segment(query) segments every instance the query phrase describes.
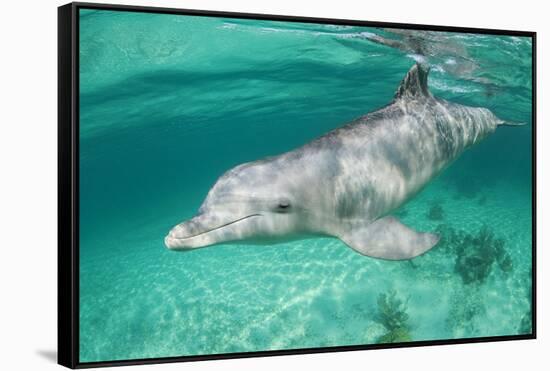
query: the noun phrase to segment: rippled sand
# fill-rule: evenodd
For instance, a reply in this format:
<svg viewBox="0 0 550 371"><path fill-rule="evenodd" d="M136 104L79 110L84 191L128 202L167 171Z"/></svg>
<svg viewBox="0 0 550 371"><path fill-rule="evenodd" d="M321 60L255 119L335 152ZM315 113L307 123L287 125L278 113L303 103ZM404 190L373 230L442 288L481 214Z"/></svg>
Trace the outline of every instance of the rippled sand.
<svg viewBox="0 0 550 371"><path fill-rule="evenodd" d="M393 290L406 302L412 340L440 339L517 334L522 317L530 310L530 211L524 207L530 200L517 197L517 190L503 184L481 191L476 199L464 198L448 189L444 181L439 181L406 206L405 222L424 230L434 230L439 223L475 233L485 223L506 241L505 248L513 258L513 273L505 274L495 264L485 283L466 285L454 270L455 256L448 256L436 247L426 254L411 261L393 262L371 259L357 254L336 239L318 238L268 246L224 245L183 253L171 252L163 248L160 236L145 230L104 246L105 253L81 266L81 348L83 361L221 353L375 343L386 330L377 320L377 299L379 294ZM444 221L436 222L426 217L434 202L440 203L444 211ZM162 222L156 230L162 231Z"/></svg>

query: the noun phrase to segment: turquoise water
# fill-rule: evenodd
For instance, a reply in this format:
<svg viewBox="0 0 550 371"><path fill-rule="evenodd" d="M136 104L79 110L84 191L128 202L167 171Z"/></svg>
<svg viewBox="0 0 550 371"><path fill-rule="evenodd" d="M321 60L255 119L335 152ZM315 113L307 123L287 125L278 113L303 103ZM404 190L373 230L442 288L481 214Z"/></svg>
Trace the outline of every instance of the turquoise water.
<svg viewBox="0 0 550 371"><path fill-rule="evenodd" d="M447 33L416 33L369 28L123 12L80 10L80 362L366 344L530 333L531 277L531 42L529 38ZM383 261L359 255L335 238L316 238L270 245L219 245L184 253L166 250L163 239L173 225L193 216L218 176L235 165L293 149L353 119L388 103L405 73L418 59L432 65L429 85L435 96L464 104L487 107L503 119L529 124L521 128L503 127L479 145L471 149L396 214L406 224L418 230L439 231L443 240L428 253L410 261ZM399 47L391 47L375 41L377 36L400 41Z"/></svg>

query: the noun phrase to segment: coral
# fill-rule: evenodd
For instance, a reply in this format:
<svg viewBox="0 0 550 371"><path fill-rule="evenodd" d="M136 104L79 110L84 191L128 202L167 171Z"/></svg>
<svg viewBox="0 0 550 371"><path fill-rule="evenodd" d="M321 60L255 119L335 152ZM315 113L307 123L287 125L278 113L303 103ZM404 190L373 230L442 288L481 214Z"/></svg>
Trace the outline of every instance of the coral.
<svg viewBox="0 0 550 371"><path fill-rule="evenodd" d="M438 203L432 206L429 210L427 214L427 218L431 220L438 221L440 221L444 219L444 211L442 206Z"/></svg>
<svg viewBox="0 0 550 371"><path fill-rule="evenodd" d="M511 256L502 248L496 251L497 255L497 262L499 267L502 271L506 273L510 273L513 269L513 262Z"/></svg>
<svg viewBox="0 0 550 371"><path fill-rule="evenodd" d="M398 298L396 291L392 290L387 293L380 294L377 301L378 309L378 313L375 320L382 325L386 330L387 332L378 339L379 344L380 343L411 341L410 330L408 322L409 317L407 313L407 303Z"/></svg>
<svg viewBox="0 0 550 371"><path fill-rule="evenodd" d="M456 246L460 245L466 233L462 231L454 229L454 228L447 224L441 224L436 227L435 232L439 237L440 235L440 240L436 246L437 250L444 253L447 256L452 254L456 256Z"/></svg>
<svg viewBox="0 0 550 371"><path fill-rule="evenodd" d="M455 247L456 256L455 263L455 272L459 274L465 284L480 284L484 282L490 273L495 262L503 271L507 273L511 271L513 267L511 258L504 248L504 240L496 238L491 230L486 225L479 230L478 234L456 234L453 236Z"/></svg>
<svg viewBox="0 0 550 371"><path fill-rule="evenodd" d="M497 238L492 230L488 226L483 226L478 232L470 233L460 230L455 229L447 225L443 224L436 228L436 233L440 236L440 240L436 248L439 253L449 256L454 256L454 272L459 275L465 284L483 284L495 266L507 274L511 273L513 269L513 261L510 255L505 248L505 242L502 238Z"/></svg>

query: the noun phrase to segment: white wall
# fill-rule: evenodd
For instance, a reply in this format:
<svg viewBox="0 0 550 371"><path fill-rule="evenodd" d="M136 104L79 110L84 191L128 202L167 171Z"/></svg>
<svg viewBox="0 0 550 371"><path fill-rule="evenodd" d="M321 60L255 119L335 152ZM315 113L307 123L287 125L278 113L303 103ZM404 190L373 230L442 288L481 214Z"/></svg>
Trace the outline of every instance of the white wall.
<svg viewBox="0 0 550 371"><path fill-rule="evenodd" d="M55 368L56 330L56 158L56 7L64 3L59 0L10 0L2 3L0 28L1 65L0 90L2 97L0 117L0 367L5 370L46 370ZM148 366L139 366L144 370L148 368L172 370L235 370L312 368L316 369L377 370L407 369L438 370L487 369L516 370L525 368L547 359L550 347L549 326L545 313L548 309L548 298L540 289L548 286L549 275L545 270L548 266L546 247L550 241L547 220L550 213L549 182L550 136L547 126L546 93L550 88L550 80L547 73L550 23L541 0L504 1L456 0L452 1L400 0L373 1L343 0L334 1L274 0L264 1L242 0L191 0L127 1L119 0L118 3L175 7L367 20L526 30L538 31L538 104L538 181L538 227L539 340L533 341L494 343L260 358Z"/></svg>

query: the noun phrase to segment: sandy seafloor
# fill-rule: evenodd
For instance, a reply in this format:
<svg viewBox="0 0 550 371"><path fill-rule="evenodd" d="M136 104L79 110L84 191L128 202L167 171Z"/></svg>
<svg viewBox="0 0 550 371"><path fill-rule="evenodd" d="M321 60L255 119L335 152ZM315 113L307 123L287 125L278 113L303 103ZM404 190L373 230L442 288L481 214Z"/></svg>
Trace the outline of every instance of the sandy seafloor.
<svg viewBox="0 0 550 371"><path fill-rule="evenodd" d="M531 127L530 40L521 38L448 34L440 39L422 36L430 46L423 57L368 41L364 32L395 37L384 30L350 27L87 11L81 17L80 244L80 361L84 362L379 343L389 341L406 341L511 335L530 332L531 255ZM408 225L422 231L439 231L444 239L433 250L411 261L391 262L360 256L337 239L316 238L263 246L226 244L184 253L168 251L162 241L171 226L194 215L215 179L234 165L290 150L358 116L388 103L405 71L420 57L433 65L429 83L433 94L456 102L487 107L504 119L528 123L522 128L499 128L493 136L469 151L394 215ZM475 236L484 226L499 249L479 251L448 238L454 231ZM456 262L468 255L480 279L468 281L464 266Z"/></svg>

